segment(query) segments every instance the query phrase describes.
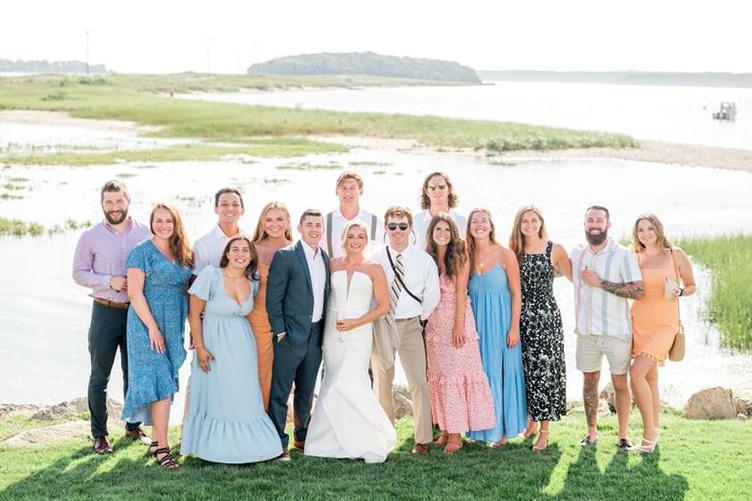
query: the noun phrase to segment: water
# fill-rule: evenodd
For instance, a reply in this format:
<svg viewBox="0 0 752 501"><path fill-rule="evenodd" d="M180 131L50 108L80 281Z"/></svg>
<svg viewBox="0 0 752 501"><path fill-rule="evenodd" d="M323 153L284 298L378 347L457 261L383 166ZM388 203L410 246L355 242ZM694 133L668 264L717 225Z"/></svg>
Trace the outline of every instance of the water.
<svg viewBox="0 0 752 501"><path fill-rule="evenodd" d="M612 235L619 239L628 234L636 215L648 211L659 214L671 237L752 232L751 173L615 160L525 161L512 166L489 165L483 156L428 153L414 154L388 150L356 148L347 153L289 159L271 158L252 163L237 158L219 162L184 162L154 165L132 164L103 166L40 168L16 165L0 171L0 185L16 177L31 189L19 191L26 198L0 201L0 215L55 226L69 220L98 222L102 216L98 202L101 183L116 176L128 182L133 201L130 213L144 222L154 202L163 200L180 206L191 240L207 232L215 222L212 193L224 185L236 185L245 193L246 213L240 225L248 231L254 230L260 208L271 199L287 202L294 216L310 206L327 211L335 207L334 182L343 168L359 170L367 182L361 205L379 214L396 202L417 208L418 191L425 174L435 170L446 171L454 181L464 214L476 206L489 206L495 217L499 238L505 242L517 207L533 202L542 207L551 238L569 249L583 240L582 223L584 207L594 203L605 203L612 211ZM89 368L86 340L91 304L86 291L71 280L71 263L79 231L36 238L0 238L0 261L5 263L0 282L0 402L55 403L85 394ZM661 371L660 381L663 398L672 405L680 407L695 390L710 386L739 387L752 381L752 357L721 350L716 329L704 321L704 305L709 293L709 274L698 266L696 272L701 292L682 301L682 314L687 333L688 355L683 363L669 363ZM571 284L559 278L554 290L563 314L568 368L568 399L579 400L582 379L574 364L573 303ZM0 122L0 131L12 134L13 142L44 144L39 131ZM283 170L279 166L335 164L342 169ZM119 398L121 377L116 363L109 395ZM131 145L135 138L120 139L121 132L93 140ZM50 144L57 144L68 131L45 129ZM181 392L173 409L173 420L182 414ZM184 384L190 369L187 362L180 373ZM463 88L467 94L486 87ZM75 134L76 145L84 140Z"/></svg>
<svg viewBox="0 0 752 501"><path fill-rule="evenodd" d="M464 87L424 87L341 89L261 93L256 92L197 94L182 97L215 101L315 109L430 115L534 124L585 130L606 131L628 134L638 139L643 139L743 149L752 149L752 89L732 88L718 88L527 82L492 82L488 85ZM736 102L738 114L735 122L712 120L712 113L722 101Z"/></svg>

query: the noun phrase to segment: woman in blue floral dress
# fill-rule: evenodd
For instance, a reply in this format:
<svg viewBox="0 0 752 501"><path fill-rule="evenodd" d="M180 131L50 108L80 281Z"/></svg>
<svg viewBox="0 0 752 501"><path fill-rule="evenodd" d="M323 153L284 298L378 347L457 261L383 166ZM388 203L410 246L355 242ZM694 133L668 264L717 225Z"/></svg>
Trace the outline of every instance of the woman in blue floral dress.
<svg viewBox="0 0 752 501"><path fill-rule="evenodd" d="M178 464L170 453L167 434L171 401L179 386L178 372L186 357L183 334L187 311L186 289L193 265L193 253L187 240L179 213L175 208L158 203L151 213L150 226L153 237L133 248L126 262L128 295L132 305L128 311L127 346L129 373L129 384L122 418L129 422L140 422L153 425L151 450L155 455L159 465L166 468L177 468Z"/></svg>

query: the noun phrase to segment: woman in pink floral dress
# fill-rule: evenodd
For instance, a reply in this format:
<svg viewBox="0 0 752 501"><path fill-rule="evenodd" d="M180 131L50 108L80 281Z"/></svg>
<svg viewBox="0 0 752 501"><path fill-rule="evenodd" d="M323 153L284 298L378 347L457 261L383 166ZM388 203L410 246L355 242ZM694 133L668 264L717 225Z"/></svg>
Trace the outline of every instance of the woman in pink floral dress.
<svg viewBox="0 0 752 501"><path fill-rule="evenodd" d="M454 453L462 447L462 433L494 428L496 422L492 394L481 360L476 327L467 291L469 268L464 242L460 237L457 225L447 213L440 213L432 218L427 234L431 237L425 250L436 260L440 275L441 297L439 304L428 318L425 337L428 363L428 378L434 422L439 425L442 434L436 443L443 446L446 453Z"/></svg>

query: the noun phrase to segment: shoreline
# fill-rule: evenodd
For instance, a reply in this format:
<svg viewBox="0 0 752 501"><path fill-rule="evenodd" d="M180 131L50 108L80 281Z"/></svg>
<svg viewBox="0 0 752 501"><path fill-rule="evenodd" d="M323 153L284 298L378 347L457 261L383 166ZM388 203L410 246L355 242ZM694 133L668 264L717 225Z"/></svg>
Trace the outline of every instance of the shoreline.
<svg viewBox="0 0 752 501"><path fill-rule="evenodd" d="M617 148L579 148L556 150L519 150L502 152L492 156L496 158L511 161L524 161L539 160L548 161L607 158L632 161L672 164L740 171L752 173L752 150L747 150L688 144L645 140L638 140L639 147ZM72 127L110 131L141 133L154 131L160 128L129 122L110 120L83 119L71 117L69 113L31 110L0 110L0 123L16 123L30 125ZM427 152L436 153L439 147L420 143L416 140L410 139L352 136L308 136L311 139L354 147L397 150L416 153ZM463 149L447 151L450 155L486 155L484 150Z"/></svg>

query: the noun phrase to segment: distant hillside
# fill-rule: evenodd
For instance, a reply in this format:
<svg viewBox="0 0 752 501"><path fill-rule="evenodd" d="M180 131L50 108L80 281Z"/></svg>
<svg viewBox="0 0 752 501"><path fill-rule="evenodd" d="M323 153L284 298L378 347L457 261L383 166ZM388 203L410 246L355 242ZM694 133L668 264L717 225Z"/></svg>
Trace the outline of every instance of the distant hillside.
<svg viewBox="0 0 752 501"><path fill-rule="evenodd" d="M84 74L87 72L86 62L76 61L57 61L49 62L45 60L41 61L13 61L4 59L0 59L0 72L35 73L61 73ZM89 65L89 73L94 74L108 73L104 64Z"/></svg>
<svg viewBox="0 0 752 501"><path fill-rule="evenodd" d="M565 72L543 71L478 71L479 76L485 81L535 81L558 82L587 83L603 83L629 85L656 85L679 86L721 87L752 87L752 74L748 73L739 74L731 73L687 73L623 71L619 72Z"/></svg>
<svg viewBox="0 0 752 501"><path fill-rule="evenodd" d="M448 61L379 55L371 52L359 53L328 53L308 54L284 57L253 65L248 68L247 74L310 75L362 75L427 80L444 82L481 83L480 78L472 68Z"/></svg>

